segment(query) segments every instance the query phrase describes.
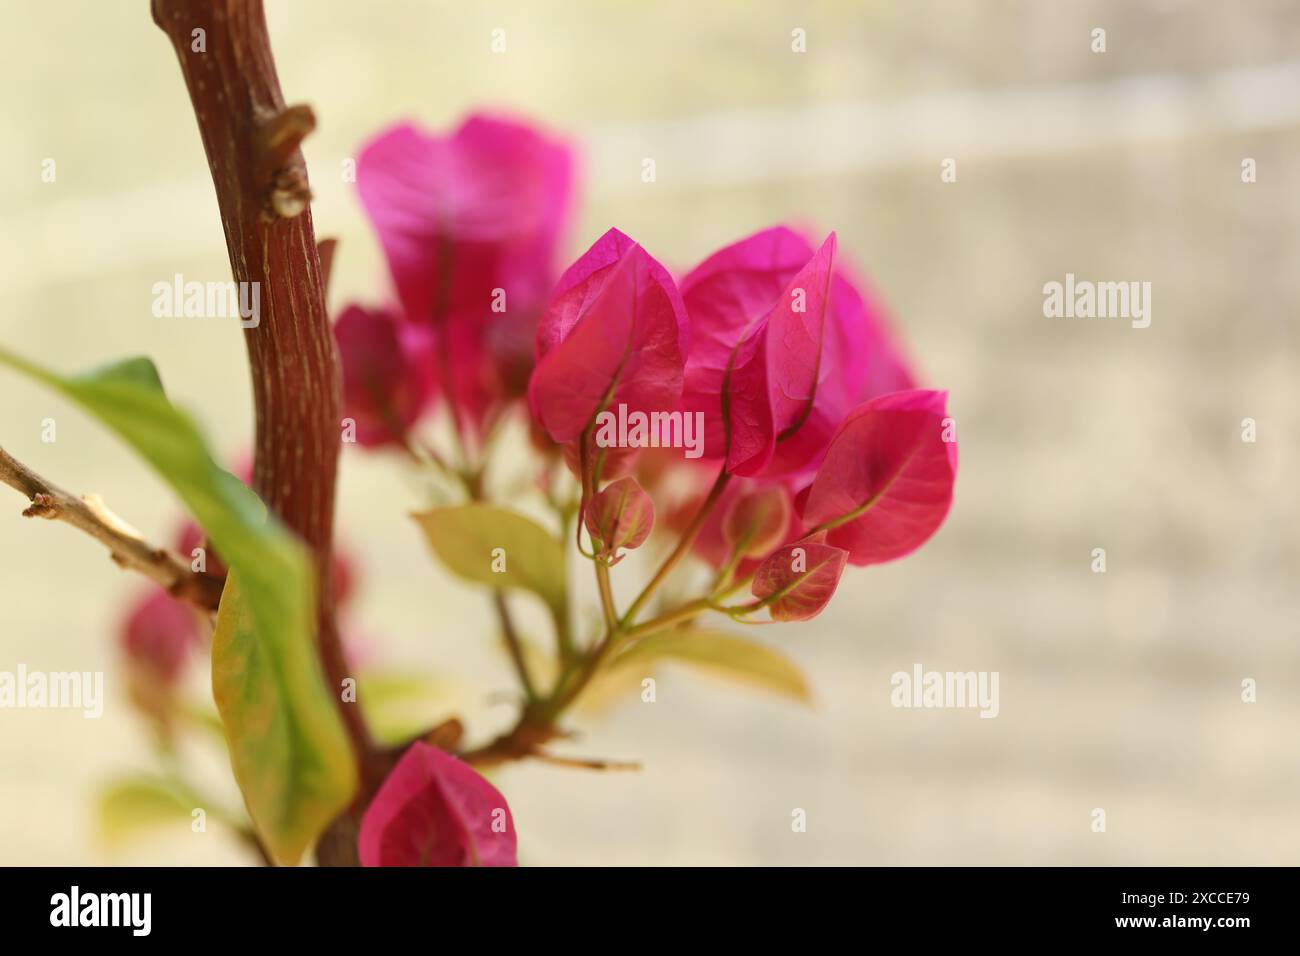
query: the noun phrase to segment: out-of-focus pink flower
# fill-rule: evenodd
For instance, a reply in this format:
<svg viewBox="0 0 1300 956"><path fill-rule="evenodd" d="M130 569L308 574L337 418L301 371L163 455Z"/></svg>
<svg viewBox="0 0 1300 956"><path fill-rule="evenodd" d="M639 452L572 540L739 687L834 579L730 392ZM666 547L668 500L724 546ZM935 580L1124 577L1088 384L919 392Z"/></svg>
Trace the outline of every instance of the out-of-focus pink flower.
<svg viewBox="0 0 1300 956"><path fill-rule="evenodd" d="M331 579L334 604L336 608L342 608L350 602L356 591L358 574L355 569L355 563L344 551L336 549L332 558Z"/></svg>
<svg viewBox="0 0 1300 956"><path fill-rule="evenodd" d="M859 406L841 423L801 507L804 527L828 529L828 543L849 551L849 562L855 565L875 564L905 556L921 546L941 525L951 506L957 463L957 445L951 419L946 416L946 391L912 390L882 395Z"/></svg>
<svg viewBox="0 0 1300 956"><path fill-rule="evenodd" d="M677 411L681 395L683 362L690 335L687 316L675 284L667 270L634 241L612 228L563 274L537 331L537 364L528 387L532 413L555 442L566 443L578 438L602 409L611 411L624 404L629 412Z"/></svg>
<svg viewBox="0 0 1300 956"><path fill-rule="evenodd" d="M882 394L916 387L916 377L900 341L890 323L885 307L871 291L869 285L855 275L851 267L841 262L832 281L831 304L836 317L835 332L841 339L839 351L852 357L853 372L840 380L837 401L849 408Z"/></svg>
<svg viewBox="0 0 1300 956"><path fill-rule="evenodd" d="M356 421L356 439L359 444L370 447L402 443L407 433L427 407L433 393L432 364L427 330L400 322L393 313L380 309L373 310L349 304L334 324L334 333L340 350L343 372L343 414Z"/></svg>
<svg viewBox="0 0 1300 956"><path fill-rule="evenodd" d="M522 395L533 363L532 334L553 282L556 251L570 216L575 160L568 146L521 122L475 114L449 135L436 135L404 123L382 132L361 149L357 173L360 198L378 234L406 318L433 331L441 369L449 373L452 397L470 424L480 428L499 403Z"/></svg>
<svg viewBox="0 0 1300 956"><path fill-rule="evenodd" d="M365 866L515 866L517 838L513 820L504 796L463 761L423 742L416 742L408 749L378 791L362 819L359 838L360 861Z"/></svg>
<svg viewBox="0 0 1300 956"><path fill-rule="evenodd" d="M728 516L735 517L734 510L742 507L742 503L755 496L776 493L792 499L793 490L784 479L758 479L733 476L701 527L692 548L695 555L715 568L721 568L732 556L737 540L727 528ZM710 468L699 468L693 477L696 487L665 519L666 526L678 533L683 533L704 503L717 473L717 462ZM747 576L757 565L757 560L786 540L797 530L787 511L781 535L761 552L753 541L745 549L748 556L737 565L740 577ZM685 469L679 466L677 470L679 476Z"/></svg>
<svg viewBox="0 0 1300 956"><path fill-rule="evenodd" d="M120 643L132 667L144 672L150 678L170 685L180 677L189 658L201 644L201 635L199 623L190 606L174 598L161 588L156 587L132 606L122 630Z"/></svg>
<svg viewBox="0 0 1300 956"><path fill-rule="evenodd" d="M204 532L194 521L187 519L176 536L176 550L191 567L218 578L224 578L228 572L226 567L217 554L208 546ZM194 564L201 557L194 552L203 550L201 567Z"/></svg>
<svg viewBox="0 0 1300 956"><path fill-rule="evenodd" d="M691 319L694 343L686 365L683 408L704 413L706 458L724 458L727 470L738 475L797 475L815 468L836 425L855 404L876 393L910 386L912 380L878 307L868 305L837 263L834 233L815 251L801 235L783 226L759 232L712 255L682 280L682 295Z"/></svg>
<svg viewBox="0 0 1300 956"><path fill-rule="evenodd" d="M341 635L341 641L345 660L352 673L364 671L383 660L382 648L385 642L378 636L370 632L357 630L344 626Z"/></svg>
<svg viewBox="0 0 1300 956"><path fill-rule="evenodd" d="M773 483L740 492L722 513L721 527L723 538L730 547L746 557L760 557L769 553L783 542L790 527L792 516L792 497L789 489L780 484Z"/></svg>

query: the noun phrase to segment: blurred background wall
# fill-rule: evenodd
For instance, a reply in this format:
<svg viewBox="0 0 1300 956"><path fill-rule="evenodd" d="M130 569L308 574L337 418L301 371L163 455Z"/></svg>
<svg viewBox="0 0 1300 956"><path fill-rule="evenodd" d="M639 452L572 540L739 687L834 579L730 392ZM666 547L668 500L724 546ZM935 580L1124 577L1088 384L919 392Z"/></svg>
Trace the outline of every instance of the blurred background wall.
<svg viewBox="0 0 1300 956"><path fill-rule="evenodd" d="M478 106L508 109L568 135L583 148L586 177L572 251L615 224L675 268L776 220L839 230L842 251L886 298L928 384L949 388L962 448L955 509L936 539L906 562L850 572L829 610L814 623L763 632L805 667L818 699L810 711L683 672L665 670L654 707L633 702L583 726L581 753L644 760L643 773L601 775L528 764L499 775L520 827L522 860L541 863L931 863L1294 864L1300 856L1300 534L1300 342L1300 7L1282 0L834 2L374 2L267 0L270 29L286 99L312 103L320 128L306 143L318 235L340 237L330 304L382 297L386 270L342 165L372 132L403 117L444 129ZM156 358L172 397L200 415L217 447L236 457L249 445L251 411L243 343L231 324L153 319L151 284L172 277L228 279L225 248L202 149L174 55L141 0L0 3L0 343L68 370L143 351ZM155 767L147 736L126 702L111 633L125 604L143 589L72 529L21 519L22 497L0 487L0 669L105 670L109 698L101 721L62 711L0 711L0 863L245 863L253 858L216 826L194 835L185 823L114 851L95 838L95 790L118 772ZM355 623L387 665L437 677L477 739L511 717L490 695L508 684L484 599L434 569L406 513L420 498L391 460L345 453L339 526L364 578ZM169 495L121 446L48 392L0 374L0 444L66 488L97 492L150 536L166 540L179 514ZM927 669L1000 671L1001 716L891 708L889 676L920 661ZM1065 277L1152 283L1152 324L1044 318L1042 286ZM218 753L193 769L227 801L238 800ZM641 182L641 158L656 158L658 182ZM40 442L42 418L58 421L58 442ZM1106 548L1108 573L1092 573L1092 549ZM791 809L807 810L807 833L791 832ZM1259 423L1256 443L1240 440L1244 417ZM1258 681L1258 702L1240 700L1244 678ZM490 52L492 29L506 30L506 53ZM806 30L807 53L791 52L792 29ZM1242 159L1256 160L1258 182L1242 183ZM1107 833L1091 831L1093 808L1106 809ZM1106 53L1090 51L1095 27L1106 29ZM943 159L956 159L957 181L941 181ZM45 158L56 159L57 181L41 182Z"/></svg>

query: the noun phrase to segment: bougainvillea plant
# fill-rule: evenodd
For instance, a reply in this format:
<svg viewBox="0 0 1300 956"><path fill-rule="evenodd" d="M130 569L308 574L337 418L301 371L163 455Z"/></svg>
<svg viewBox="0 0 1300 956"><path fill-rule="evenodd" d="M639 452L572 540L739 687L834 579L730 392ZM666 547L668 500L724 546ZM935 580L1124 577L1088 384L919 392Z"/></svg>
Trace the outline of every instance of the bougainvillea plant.
<svg viewBox="0 0 1300 956"><path fill-rule="evenodd" d="M801 676L775 645L714 623L806 622L825 609L847 569L903 558L933 535L949 511L958 456L945 393L919 387L878 301L851 272L833 232L819 240L780 225L731 242L690 270L672 270L620 229L609 229L560 271L577 182L573 148L517 119L476 114L445 135L402 124L374 136L357 155L357 192L385 255L392 282L368 303L347 304L330 324L323 297L334 245L314 242L306 175L298 145L314 124L310 110L282 103L258 4L154 0L154 16L177 48L217 188L235 280L261 285L261 321L246 328L258 420L253 464L228 473L216 464L193 420L168 402L154 365L141 358L67 378L1 350L0 361L56 389L122 437L170 484L189 513L170 549L150 546L95 498L73 498L0 451L0 476L30 497L29 514L66 520L107 544L118 562L154 580L121 628L131 699L171 748L177 722L195 717L181 677L206 652L220 728L245 808L220 814L272 863L297 864L311 848L323 865L514 865L517 837L507 798L483 775L506 761L533 759L600 769L609 762L556 751L579 700L619 674L640 679L666 658L709 666L798 697L807 694ZM349 444L426 474L439 490L437 504L415 502L414 526L444 569L486 591L519 688L514 726L493 739L473 740L457 717L382 742L367 717L368 685L338 623L356 585L353 563L334 549L332 529L336 456ZM117 787L107 805L199 806L187 783L172 778ZM547 651L526 642L514 617L519 600L537 600L554 630ZM502 469L527 478L503 491Z"/></svg>

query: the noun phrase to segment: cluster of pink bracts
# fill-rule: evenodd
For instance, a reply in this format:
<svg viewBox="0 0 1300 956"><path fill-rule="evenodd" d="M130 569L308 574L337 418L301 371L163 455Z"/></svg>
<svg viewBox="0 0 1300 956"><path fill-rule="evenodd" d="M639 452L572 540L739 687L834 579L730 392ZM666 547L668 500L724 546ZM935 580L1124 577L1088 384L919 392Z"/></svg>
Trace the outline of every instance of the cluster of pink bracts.
<svg viewBox="0 0 1300 956"><path fill-rule="evenodd" d="M363 148L358 165L358 189L390 266L397 302L377 309L350 304L335 323L344 369L344 407L361 445L409 447L414 426L437 405L453 418L471 456L506 413L527 399L534 445L545 456L562 455L591 491L584 517L599 559L612 564L650 535L665 473L685 474L694 494L661 509L660 530L682 534L709 493L722 495L696 534L692 549L703 561L749 578L755 601L776 620L805 620L826 607L847 564L866 565L904 557L931 537L949 511L957 462L955 431L941 391L919 389L880 308L838 259L834 232L817 247L786 226L768 229L721 249L678 278L628 236L611 228L555 280L555 262L572 204L576 166L570 148L521 123L476 115L447 137L430 136L407 124L385 132ZM513 863L515 834L502 796L463 762L419 743L404 756L366 814L360 852L366 864ZM617 409L666 422L700 425L698 458L667 447L648 452L603 441L597 417ZM141 611L133 621L128 651L155 657L169 674L178 669L177 651L142 624ZM150 614L175 614L160 604Z"/></svg>
<svg viewBox="0 0 1300 956"><path fill-rule="evenodd" d="M628 236L611 228L554 282L552 268L568 216L574 164L569 149L522 124L477 116L443 139L403 125L379 136L361 152L357 187L388 259L400 305L384 309L346 308L336 325L344 363L345 405L363 445L403 444L410 429L442 396L473 441L479 441L506 408L526 394L539 447L562 448L576 466L575 447L586 433L605 480L620 479L637 466L635 449L596 447L594 423L602 410L697 415L703 426L703 457L671 459L701 475L701 498L720 467L734 477L694 547L700 556L718 566L729 557L728 522L759 508L770 525L748 547L755 558L821 527L825 544L858 566L905 556L929 538L947 514L956 467L955 430L945 411L946 393L918 388L881 309L839 263L834 233L817 248L789 227L767 229L714 253L679 280ZM636 492L649 485L662 466L662 459L642 469ZM620 500L640 498L620 487Z"/></svg>

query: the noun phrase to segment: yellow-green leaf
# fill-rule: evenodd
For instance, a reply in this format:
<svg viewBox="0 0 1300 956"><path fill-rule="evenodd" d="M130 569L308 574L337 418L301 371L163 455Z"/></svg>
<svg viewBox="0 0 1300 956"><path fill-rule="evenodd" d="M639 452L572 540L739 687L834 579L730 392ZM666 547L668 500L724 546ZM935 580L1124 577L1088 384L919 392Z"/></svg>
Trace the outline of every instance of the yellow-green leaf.
<svg viewBox="0 0 1300 956"><path fill-rule="evenodd" d="M325 687L313 649L314 618L310 606L302 606L289 591L277 596L269 581L236 566L232 561L212 641L213 693L227 733L233 767L251 816L276 863L293 865L351 799L357 785L351 751L334 704ZM263 619L281 622L264 629ZM311 593L309 578L304 584L306 593ZM229 554L217 543L223 558Z"/></svg>
<svg viewBox="0 0 1300 956"><path fill-rule="evenodd" d="M213 690L229 744L234 772L255 825L277 862L294 864L324 828L350 801L357 783L349 745L332 697L326 689L315 653L312 575L307 553L290 533L268 516L262 502L236 478L216 465L194 420L168 401L152 362L140 357L77 376L62 377L0 349L0 361L54 388L105 424L147 461L184 502L231 570L219 612L213 648Z"/></svg>
<svg viewBox="0 0 1300 956"><path fill-rule="evenodd" d="M499 588L519 588L538 594L553 609L562 609L566 593L564 547L555 536L522 514L490 505L475 503L452 507L439 508L413 515L423 531L431 548L448 569L467 580Z"/></svg>
<svg viewBox="0 0 1300 956"><path fill-rule="evenodd" d="M805 703L811 703L811 691L799 667L787 657L771 647L731 633L711 629L679 628L656 633L643 639L615 658L605 671L611 676L624 676L631 670L648 668L665 661L676 662Z"/></svg>
<svg viewBox="0 0 1300 956"><path fill-rule="evenodd" d="M458 689L453 684L424 675L410 672L379 672L367 671L358 676L358 698L372 735L381 744L396 744L406 742L451 714L458 702Z"/></svg>
<svg viewBox="0 0 1300 956"><path fill-rule="evenodd" d="M166 825L188 828L193 809L200 805L190 793L169 780L156 777L140 776L118 780L107 786L100 794L97 809L97 820L99 835L106 843L115 846L150 829Z"/></svg>

